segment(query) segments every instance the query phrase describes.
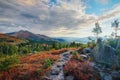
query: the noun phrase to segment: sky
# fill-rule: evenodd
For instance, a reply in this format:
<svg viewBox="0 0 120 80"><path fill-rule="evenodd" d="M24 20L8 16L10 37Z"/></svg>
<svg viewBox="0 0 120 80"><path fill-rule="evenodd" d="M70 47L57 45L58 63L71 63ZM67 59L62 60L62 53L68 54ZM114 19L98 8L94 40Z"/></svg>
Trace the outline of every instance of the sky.
<svg viewBox="0 0 120 80"><path fill-rule="evenodd" d="M120 22L120 0L0 0L0 32L2 33L6 33L13 32L21 30L27 30L37 34L43 34L52 37L81 37L94 36L94 33L93 35L92 30L95 26L95 22L99 22L101 29L102 27L102 33L99 35L102 36L110 35L115 30L111 27L111 23L116 19L118 19ZM120 35L120 29L118 32L118 35Z"/></svg>

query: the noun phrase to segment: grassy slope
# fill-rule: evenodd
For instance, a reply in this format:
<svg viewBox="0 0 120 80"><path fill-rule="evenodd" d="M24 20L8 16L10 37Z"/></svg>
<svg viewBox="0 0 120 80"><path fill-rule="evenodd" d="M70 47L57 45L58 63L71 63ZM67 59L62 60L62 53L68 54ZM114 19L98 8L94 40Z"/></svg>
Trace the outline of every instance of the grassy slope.
<svg viewBox="0 0 120 80"><path fill-rule="evenodd" d="M0 42L13 43L20 43L25 41L25 40L13 37L14 36L10 36L5 34L0 33Z"/></svg>
<svg viewBox="0 0 120 80"><path fill-rule="evenodd" d="M1 71L0 74L0 80L40 80L41 76L45 75L47 71L48 72L50 69L50 67L46 68L44 68L43 63L44 65L44 61L45 59L49 59L54 63L59 58L59 54L64 52L68 50L66 49L63 49L59 50L52 50L48 52L42 52L35 54L31 54L24 56L19 57L19 63L17 64L11 65L9 70L5 71Z"/></svg>

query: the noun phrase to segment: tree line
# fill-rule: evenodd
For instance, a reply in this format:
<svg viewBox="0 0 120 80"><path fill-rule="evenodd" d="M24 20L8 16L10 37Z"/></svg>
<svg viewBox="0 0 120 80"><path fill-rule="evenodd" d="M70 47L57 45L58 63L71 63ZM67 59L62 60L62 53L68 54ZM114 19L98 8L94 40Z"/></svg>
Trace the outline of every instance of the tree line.
<svg viewBox="0 0 120 80"><path fill-rule="evenodd" d="M31 42L16 44L7 44L3 42L1 43L0 44L0 53L1 57L3 55L9 55L18 54L18 55L22 54L35 53L41 51L48 51L52 49L56 49L55 50L63 48L68 48L72 47L77 48L83 45L84 44L72 42L70 43L66 43L54 42L51 44L43 44L35 42Z"/></svg>

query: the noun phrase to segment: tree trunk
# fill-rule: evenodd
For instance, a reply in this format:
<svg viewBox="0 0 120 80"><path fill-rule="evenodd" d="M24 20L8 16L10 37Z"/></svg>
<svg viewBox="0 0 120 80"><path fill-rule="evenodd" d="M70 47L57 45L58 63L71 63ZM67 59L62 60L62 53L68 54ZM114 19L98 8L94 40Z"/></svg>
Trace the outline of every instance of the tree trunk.
<svg viewBox="0 0 120 80"><path fill-rule="evenodd" d="M115 38L117 38L117 28L115 28Z"/></svg>

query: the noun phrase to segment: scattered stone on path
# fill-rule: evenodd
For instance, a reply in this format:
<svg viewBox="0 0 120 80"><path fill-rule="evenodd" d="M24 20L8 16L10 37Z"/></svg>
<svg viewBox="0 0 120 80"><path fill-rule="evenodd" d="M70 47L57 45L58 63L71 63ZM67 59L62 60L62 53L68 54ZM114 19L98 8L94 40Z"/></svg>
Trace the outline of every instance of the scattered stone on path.
<svg viewBox="0 0 120 80"><path fill-rule="evenodd" d="M66 52L62 54L60 54L60 57L57 62L53 65L51 70L50 75L49 75L51 80L64 80L64 76L63 67L70 59L72 55L69 53L72 51L67 51L69 52Z"/></svg>
<svg viewBox="0 0 120 80"><path fill-rule="evenodd" d="M72 76L67 76L65 80L74 80L74 77Z"/></svg>
<svg viewBox="0 0 120 80"><path fill-rule="evenodd" d="M60 72L60 68L56 66L54 66L51 71L51 75L58 75Z"/></svg>
<svg viewBox="0 0 120 80"><path fill-rule="evenodd" d="M52 80L52 79L46 76L42 76L42 78L40 79L45 80Z"/></svg>

